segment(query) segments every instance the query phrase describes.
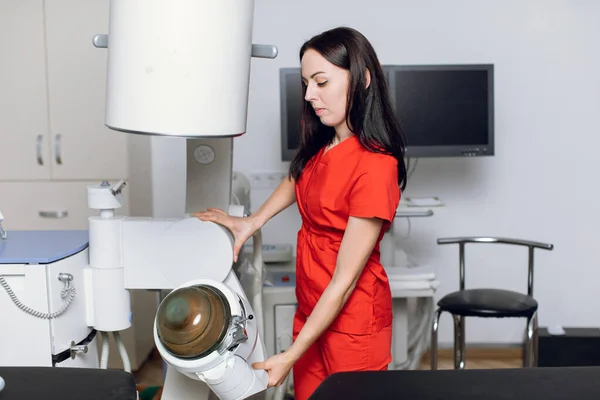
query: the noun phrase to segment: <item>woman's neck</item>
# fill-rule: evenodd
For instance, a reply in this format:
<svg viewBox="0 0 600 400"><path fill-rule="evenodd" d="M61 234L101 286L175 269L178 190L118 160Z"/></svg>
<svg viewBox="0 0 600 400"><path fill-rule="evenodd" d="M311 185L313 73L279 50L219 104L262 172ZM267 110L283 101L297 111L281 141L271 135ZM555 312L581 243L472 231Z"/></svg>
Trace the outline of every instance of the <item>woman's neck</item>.
<svg viewBox="0 0 600 400"><path fill-rule="evenodd" d="M335 134L332 140L331 145L334 146L340 143L353 135L352 131L349 129L346 123L343 124L335 128Z"/></svg>

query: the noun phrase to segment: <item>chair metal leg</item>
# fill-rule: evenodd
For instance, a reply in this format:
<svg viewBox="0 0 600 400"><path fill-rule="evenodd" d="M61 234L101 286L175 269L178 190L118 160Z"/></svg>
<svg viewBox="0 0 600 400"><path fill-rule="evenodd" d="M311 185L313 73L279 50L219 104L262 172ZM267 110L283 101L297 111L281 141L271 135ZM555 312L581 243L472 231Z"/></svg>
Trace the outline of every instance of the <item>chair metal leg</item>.
<svg viewBox="0 0 600 400"><path fill-rule="evenodd" d="M465 318L461 316L453 315L454 325L454 369L464 369L465 365L465 352L466 348L465 331Z"/></svg>
<svg viewBox="0 0 600 400"><path fill-rule="evenodd" d="M461 337L460 348L460 355L461 369L465 369L466 357L466 317L462 316L460 318L461 329L460 333Z"/></svg>
<svg viewBox="0 0 600 400"><path fill-rule="evenodd" d="M526 343L523 364L525 368L537 367L538 363L538 323L537 312L527 319L526 339Z"/></svg>
<svg viewBox="0 0 600 400"><path fill-rule="evenodd" d="M431 370L437 370L438 362L438 337L439 321L442 311L439 307L434 314L431 334L430 355L430 366Z"/></svg>
<svg viewBox="0 0 600 400"><path fill-rule="evenodd" d="M536 311L534 318L534 322L533 326L534 330L533 334L532 355L532 360L533 364L532 367L538 367L538 349L539 340L538 342L539 334L538 317Z"/></svg>

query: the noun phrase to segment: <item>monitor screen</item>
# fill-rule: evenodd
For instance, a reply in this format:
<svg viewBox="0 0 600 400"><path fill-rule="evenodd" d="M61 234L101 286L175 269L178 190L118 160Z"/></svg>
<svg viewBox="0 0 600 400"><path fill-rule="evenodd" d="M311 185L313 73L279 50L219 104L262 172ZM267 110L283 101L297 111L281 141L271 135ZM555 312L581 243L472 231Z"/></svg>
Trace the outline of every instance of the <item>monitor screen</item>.
<svg viewBox="0 0 600 400"><path fill-rule="evenodd" d="M494 155L494 134L493 65L421 65L413 66L385 65L384 69L388 82L394 108L402 126L407 142L406 155L410 157L448 157ZM280 74L282 161L291 161L298 147L300 138L299 122L304 100L302 92L300 68L281 68Z"/></svg>
<svg viewBox="0 0 600 400"><path fill-rule="evenodd" d="M389 78L396 115L400 120L407 142L407 156L412 157L471 156L478 155L493 155L494 150L493 143L493 67L489 65L451 65L449 66L390 66Z"/></svg>
<svg viewBox="0 0 600 400"><path fill-rule="evenodd" d="M303 99L301 75L299 68L283 68L280 70L281 122L282 156L282 161L291 161L300 143L300 119L304 100Z"/></svg>

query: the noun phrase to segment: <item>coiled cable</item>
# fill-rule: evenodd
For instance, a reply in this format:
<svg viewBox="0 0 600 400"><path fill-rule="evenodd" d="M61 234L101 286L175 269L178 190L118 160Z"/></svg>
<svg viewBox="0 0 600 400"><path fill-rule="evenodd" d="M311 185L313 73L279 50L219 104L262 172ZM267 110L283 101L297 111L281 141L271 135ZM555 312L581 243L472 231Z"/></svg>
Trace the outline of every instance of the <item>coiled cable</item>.
<svg viewBox="0 0 600 400"><path fill-rule="evenodd" d="M65 303L61 309L52 313L45 313L34 310L32 308L28 307L20 301L7 282L3 275L0 275L0 284L5 289L13 303L21 310L28 314L41 319L55 319L64 313L68 308L76 296L76 291L74 287L70 286L69 282L72 280L72 276L68 274L59 274L59 279L65 283L65 287L61 291L61 298L66 299Z"/></svg>

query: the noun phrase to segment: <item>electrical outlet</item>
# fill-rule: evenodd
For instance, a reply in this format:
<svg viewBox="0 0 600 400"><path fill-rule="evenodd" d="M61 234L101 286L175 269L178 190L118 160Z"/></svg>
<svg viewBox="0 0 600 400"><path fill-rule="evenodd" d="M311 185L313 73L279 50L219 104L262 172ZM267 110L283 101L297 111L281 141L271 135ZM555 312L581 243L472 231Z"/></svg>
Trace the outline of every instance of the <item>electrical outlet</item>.
<svg viewBox="0 0 600 400"><path fill-rule="evenodd" d="M274 171L272 172L256 172L250 173L250 180L252 188L276 188L287 175L285 172L278 172Z"/></svg>

